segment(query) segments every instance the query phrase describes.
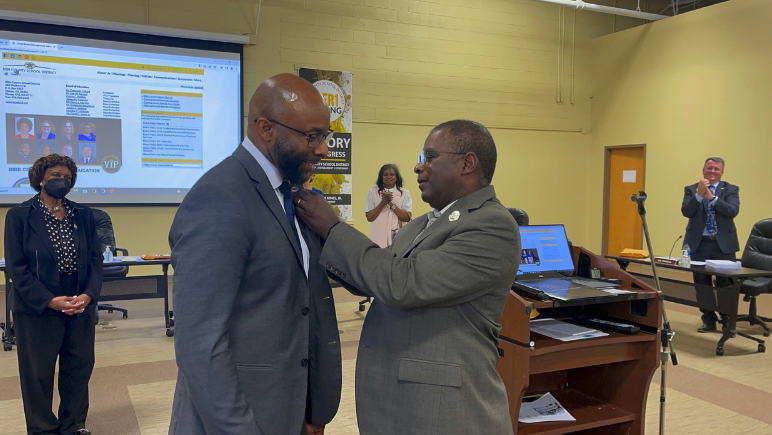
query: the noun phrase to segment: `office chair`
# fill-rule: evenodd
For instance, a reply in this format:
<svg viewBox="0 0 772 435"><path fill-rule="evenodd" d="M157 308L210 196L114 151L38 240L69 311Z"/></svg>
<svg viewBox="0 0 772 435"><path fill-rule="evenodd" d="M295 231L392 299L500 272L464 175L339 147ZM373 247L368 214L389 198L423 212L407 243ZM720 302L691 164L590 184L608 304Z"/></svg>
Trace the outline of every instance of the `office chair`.
<svg viewBox="0 0 772 435"><path fill-rule="evenodd" d="M109 214L100 209L92 208L92 212L94 216L99 240L100 244L101 252L104 252L106 246L110 246L115 256L119 251L125 256L130 255L127 249L116 247L114 232L112 222ZM115 266L107 266L103 267L103 279L118 278L124 278L128 273L128 266L117 265ZM116 311L123 312L123 318L128 318L128 310L124 308L116 307L110 304L97 304L98 310L105 310L109 313Z"/></svg>
<svg viewBox="0 0 772 435"><path fill-rule="evenodd" d="M753 227L743 253L741 262L744 267L772 271L772 217L757 222ZM741 288L741 292L744 296L743 301L750 302L748 315L738 316L737 321L747 321L752 325L760 325L763 329L763 335L766 337L770 336L770 328L757 314L756 298L761 294L772 294L772 283L770 278L757 278L744 281Z"/></svg>
<svg viewBox="0 0 772 435"><path fill-rule="evenodd" d="M509 211L515 219L519 226L525 226L529 225L529 217L527 213L523 210L518 208L508 208Z"/></svg>

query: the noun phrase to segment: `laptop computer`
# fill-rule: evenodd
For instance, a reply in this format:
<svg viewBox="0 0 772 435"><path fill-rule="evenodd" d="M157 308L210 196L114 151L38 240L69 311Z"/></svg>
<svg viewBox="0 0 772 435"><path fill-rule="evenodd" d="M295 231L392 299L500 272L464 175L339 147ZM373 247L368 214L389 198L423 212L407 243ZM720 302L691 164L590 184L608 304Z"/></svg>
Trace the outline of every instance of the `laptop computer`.
<svg viewBox="0 0 772 435"><path fill-rule="evenodd" d="M521 253L520 264L513 287L536 295L543 293L552 298L563 300L604 297L613 296L613 294L597 289L614 286L606 282L584 278L575 277L575 269L564 226L559 224L556 225L520 226L521 246Z"/></svg>

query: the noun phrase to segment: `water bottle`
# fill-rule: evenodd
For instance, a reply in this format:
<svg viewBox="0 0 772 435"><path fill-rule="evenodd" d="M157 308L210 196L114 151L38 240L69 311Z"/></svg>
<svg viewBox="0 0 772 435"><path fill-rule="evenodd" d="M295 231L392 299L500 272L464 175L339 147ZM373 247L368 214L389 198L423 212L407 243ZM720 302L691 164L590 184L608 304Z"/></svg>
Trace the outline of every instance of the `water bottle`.
<svg viewBox="0 0 772 435"><path fill-rule="evenodd" d="M113 254L110 246L106 246L105 250L103 254L104 261L105 263L109 263L113 262Z"/></svg>
<svg viewBox="0 0 772 435"><path fill-rule="evenodd" d="M685 267L690 267L690 248L688 244L689 243L683 245L682 252L682 256L680 262L680 266Z"/></svg>

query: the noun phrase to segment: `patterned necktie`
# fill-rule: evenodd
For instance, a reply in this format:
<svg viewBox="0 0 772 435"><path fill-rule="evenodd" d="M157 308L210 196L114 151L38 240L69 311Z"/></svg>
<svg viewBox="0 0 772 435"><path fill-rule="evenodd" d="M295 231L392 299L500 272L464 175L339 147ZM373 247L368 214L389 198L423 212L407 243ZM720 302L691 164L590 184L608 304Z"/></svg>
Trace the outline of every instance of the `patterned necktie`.
<svg viewBox="0 0 772 435"><path fill-rule="evenodd" d="M428 219L426 226L416 237L414 241L418 239L426 230L431 225L441 216L441 211L435 209L431 209L427 215Z"/></svg>
<svg viewBox="0 0 772 435"><path fill-rule="evenodd" d="M289 224L293 232L296 241L299 247L301 246L299 237L295 223L295 212L294 205L291 192L291 188L289 182L285 181L278 187L283 196L284 208L286 217Z"/></svg>
<svg viewBox="0 0 772 435"><path fill-rule="evenodd" d="M432 225L441 215L441 211L434 209L432 209L428 214L428 221L426 225L425 229Z"/></svg>
<svg viewBox="0 0 772 435"><path fill-rule="evenodd" d="M706 231L710 237L715 237L717 233L717 224L715 214L715 209L713 204L710 204L708 208L708 213L706 225ZM715 195L715 186L710 184L709 188L712 194Z"/></svg>

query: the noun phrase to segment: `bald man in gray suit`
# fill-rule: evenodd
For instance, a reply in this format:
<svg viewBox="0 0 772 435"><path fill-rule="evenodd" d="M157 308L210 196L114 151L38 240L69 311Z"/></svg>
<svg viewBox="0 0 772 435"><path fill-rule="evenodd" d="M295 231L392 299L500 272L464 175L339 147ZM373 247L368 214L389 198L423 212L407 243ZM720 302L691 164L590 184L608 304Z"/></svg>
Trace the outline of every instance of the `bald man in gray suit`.
<svg viewBox="0 0 772 435"><path fill-rule="evenodd" d="M352 227L338 221L330 207L316 195L299 191L295 196L297 213L317 234L326 239L321 257L322 264L340 281L376 298L365 319L361 336L356 369L356 401L358 425L362 435L492 434L505 435L513 433L504 384L497 372L499 322L519 263L520 241L516 221L497 199L491 182L496 162L496 147L490 134L484 126L471 121L458 120L440 124L430 132L415 168L422 197L434 210L404 225L390 249L382 249Z"/></svg>
<svg viewBox="0 0 772 435"><path fill-rule="evenodd" d="M322 241L294 216L290 184L301 184L310 177L316 163L328 153L326 141L329 136L329 112L318 91L309 83L291 74L279 74L260 84L249 104L247 136L234 153L205 174L188 193L177 211L169 236L174 270L175 350L179 369L169 435L280 435L323 434L324 426L336 415L341 393L341 355L334 303L326 271L318 264Z"/></svg>

